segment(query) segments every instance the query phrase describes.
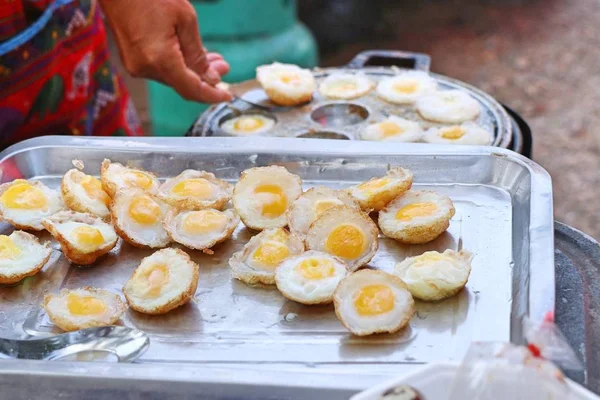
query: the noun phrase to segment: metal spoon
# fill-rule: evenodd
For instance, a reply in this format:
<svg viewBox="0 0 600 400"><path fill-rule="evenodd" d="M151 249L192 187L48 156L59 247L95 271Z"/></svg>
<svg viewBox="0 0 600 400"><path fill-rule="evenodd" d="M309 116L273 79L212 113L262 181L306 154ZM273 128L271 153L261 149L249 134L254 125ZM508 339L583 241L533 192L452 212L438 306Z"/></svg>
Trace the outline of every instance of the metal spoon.
<svg viewBox="0 0 600 400"><path fill-rule="evenodd" d="M145 333L139 330L118 326L107 326L103 327L89 328L40 339L24 340L14 340L0 338L0 359L5 358L49 360L53 360L75 355L79 353L90 353L99 352L108 353L117 358L119 362L130 362L141 356L147 349L149 345L149 338Z"/></svg>

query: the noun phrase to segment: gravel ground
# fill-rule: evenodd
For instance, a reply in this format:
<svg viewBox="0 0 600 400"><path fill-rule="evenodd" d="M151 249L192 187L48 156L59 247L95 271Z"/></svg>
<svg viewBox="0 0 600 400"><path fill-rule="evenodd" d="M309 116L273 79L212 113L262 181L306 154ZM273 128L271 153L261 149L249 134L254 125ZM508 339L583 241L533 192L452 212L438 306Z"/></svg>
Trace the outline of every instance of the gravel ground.
<svg viewBox="0 0 600 400"><path fill-rule="evenodd" d="M600 240L600 0L554 0L536 1L514 0L455 0L449 1L433 0L393 2L388 0L373 0L374 12L358 11L345 15L342 10L339 22L326 20L337 11L323 9L324 2L304 0L300 4L301 13L308 24L313 27L324 51L322 65L343 65L361 50L379 48L425 52L432 56L432 70L465 81L483 89L522 114L532 128L534 136L534 159L548 170L553 177L556 218ZM139 81L130 81L130 88L143 118L146 115L145 89Z"/></svg>

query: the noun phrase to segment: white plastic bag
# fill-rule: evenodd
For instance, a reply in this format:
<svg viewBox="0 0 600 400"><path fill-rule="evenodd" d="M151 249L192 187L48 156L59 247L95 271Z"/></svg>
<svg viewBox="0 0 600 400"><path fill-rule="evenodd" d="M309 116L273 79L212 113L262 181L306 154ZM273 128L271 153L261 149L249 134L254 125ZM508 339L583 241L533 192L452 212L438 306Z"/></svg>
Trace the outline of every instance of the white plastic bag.
<svg viewBox="0 0 600 400"><path fill-rule="evenodd" d="M557 329L550 317L536 325L527 320L524 324L524 331L527 342L527 346L518 346L513 344L490 342L476 342L471 345L460 367L450 393L449 400L523 400L542 399L565 400L571 398L572 394L562 372L554 363L568 369L581 369L581 364L561 333Z"/></svg>

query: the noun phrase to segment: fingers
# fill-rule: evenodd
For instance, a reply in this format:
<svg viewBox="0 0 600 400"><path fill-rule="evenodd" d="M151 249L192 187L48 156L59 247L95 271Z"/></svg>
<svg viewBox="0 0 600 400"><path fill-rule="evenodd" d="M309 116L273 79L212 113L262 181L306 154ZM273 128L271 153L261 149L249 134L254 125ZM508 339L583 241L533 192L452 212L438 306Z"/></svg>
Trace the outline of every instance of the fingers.
<svg viewBox="0 0 600 400"><path fill-rule="evenodd" d="M213 103L227 101L231 101L232 95L226 91L216 88L205 82L198 76L196 72L186 67L183 60L179 62L174 64L166 71L170 71L162 77L164 82L171 87L186 100L208 103Z"/></svg>
<svg viewBox="0 0 600 400"><path fill-rule="evenodd" d="M222 60L218 60L210 63L210 68L214 69L220 76L226 75L229 72L230 68L229 64L226 61Z"/></svg>
<svg viewBox="0 0 600 400"><path fill-rule="evenodd" d="M223 102L227 102L232 100L232 95L227 91L220 89L214 87L209 85L205 82L202 82L201 87L201 97L204 99L199 101L210 103Z"/></svg>
<svg viewBox="0 0 600 400"><path fill-rule="evenodd" d="M185 3L189 5L182 8L179 13L176 28L176 33L183 60L175 61L176 68L172 69L168 84L174 88L182 97L188 100L210 103L230 101L232 97L229 92L213 87L221 81L221 76L229 72L229 65L219 53L209 53L204 47L200 36L196 13L191 3Z"/></svg>
<svg viewBox="0 0 600 400"><path fill-rule="evenodd" d="M199 32L199 28L195 11L192 5L188 3L188 5L182 8L179 13L176 28L177 38L178 36L181 51L185 60L187 67L193 71L210 84L215 85L221 80L219 75L209 69L210 63L209 63L206 50L203 45Z"/></svg>
<svg viewBox="0 0 600 400"><path fill-rule="evenodd" d="M207 52L207 58L208 62L211 62L219 60L223 60L223 56L219 53L211 52ZM204 48L204 49L206 53L206 48Z"/></svg>

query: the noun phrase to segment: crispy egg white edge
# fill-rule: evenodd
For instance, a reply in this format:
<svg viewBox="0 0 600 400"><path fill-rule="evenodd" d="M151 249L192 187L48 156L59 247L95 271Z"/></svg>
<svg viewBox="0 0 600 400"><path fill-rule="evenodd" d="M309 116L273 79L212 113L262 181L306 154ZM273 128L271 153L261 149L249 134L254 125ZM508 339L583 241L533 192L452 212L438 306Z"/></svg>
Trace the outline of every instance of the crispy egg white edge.
<svg viewBox="0 0 600 400"><path fill-rule="evenodd" d="M169 305L183 296L190 292L194 293L198 282L199 270L199 266L194 262L190 258L186 253L178 249L166 248L155 252L142 260L123 287L123 291L130 306L138 311L149 311L158 310ZM136 281L134 278L138 272L144 269L153 267L155 265L165 265L169 271L169 278L166 289L161 290L161 294L152 300L145 297L141 297L137 294L135 289Z"/></svg>
<svg viewBox="0 0 600 400"><path fill-rule="evenodd" d="M338 284L348 273L347 266L343 260L323 252L313 251L308 251L287 259L276 269L275 276L276 284L278 289L285 297L298 302L306 304L313 304L332 301L334 292ZM296 268L301 262L311 258L324 258L332 261L335 271L333 276L328 278L312 280L304 278L301 274L296 271ZM314 290L309 293L306 293L307 286L314 286Z"/></svg>
<svg viewBox="0 0 600 400"><path fill-rule="evenodd" d="M450 220L454 214L454 208L452 200L447 196L434 191L426 190L410 190L390 202L379 214L379 225L393 229L400 229L408 227L419 226L425 224L433 220L434 222L441 219ZM424 217L417 217L407 221L398 221L395 216L399 210L408 205L415 203L421 203L423 202L432 202L436 204L437 208L435 215Z"/></svg>
<svg viewBox="0 0 600 400"><path fill-rule="evenodd" d="M223 215L228 219L226 223L221 230L198 234L188 234L184 232L182 226L183 220L188 214L197 211L191 210L172 210L168 212L164 222L164 227L172 240L187 247L200 250L212 247L218 243L230 238L240 222L240 218L234 210L230 209L224 211L220 211L215 209L209 209Z"/></svg>
<svg viewBox="0 0 600 400"><path fill-rule="evenodd" d="M283 93L292 97L305 95L314 93L316 85L314 77L310 70L301 68L296 65L290 64L274 63L272 64L259 66L256 70L257 80L262 87L269 90L274 90L278 92ZM279 76L284 71L290 72L296 74L300 77L301 85L289 85L280 81Z"/></svg>
<svg viewBox="0 0 600 400"><path fill-rule="evenodd" d="M36 236L22 231L14 231L8 236L15 245L21 252L20 256L15 259L0 259L0 275L7 278L25 275L39 268L40 263L45 263L51 254L52 250L49 245L49 243L41 244Z"/></svg>
<svg viewBox="0 0 600 400"><path fill-rule="evenodd" d="M38 181L30 180L25 180L31 185L42 190L48 199L48 209L45 211L36 210L14 209L6 207L0 202L0 211L3 219L19 228L32 228L36 230L43 230L42 220L62 210L66 209L59 190L55 190ZM17 180L0 185L0 196L15 183Z"/></svg>
<svg viewBox="0 0 600 400"><path fill-rule="evenodd" d="M253 197L254 189L260 185L277 185L284 189L287 200L288 211L294 201L303 193L302 188L302 179L297 175L289 172L286 168L278 166L271 166L267 167L256 167L243 171L240 178L234 187L232 199L233 205L236 211L245 225L252 229L262 230L263 229L281 227L287 225L287 210L279 216L275 218L267 218L262 216L258 210L261 204L257 202L247 201ZM280 183L283 182L289 182L292 184L288 188ZM264 176L259 178L259 174Z"/></svg>
<svg viewBox="0 0 600 400"><path fill-rule="evenodd" d="M424 119L437 122L452 124L457 124L476 119L481 112L481 106L478 101L469 94L461 90L453 89L454 90L439 91L430 93L419 98L416 102L415 106L417 111ZM444 96L453 95L458 98L458 102L454 101L451 105L444 101Z"/></svg>
<svg viewBox="0 0 600 400"><path fill-rule="evenodd" d="M438 88L437 81L427 73L422 71L407 71L394 76L382 79L377 86L376 91L379 97L380 97L386 101L396 104L412 104L419 98L429 93L435 92ZM397 93L393 88L395 84L404 79L413 79L419 81L419 88L416 93L404 94Z"/></svg>
<svg viewBox="0 0 600 400"><path fill-rule="evenodd" d="M232 276L237 279L251 284L256 283L274 284L275 274L275 270L268 270L257 268L249 262L249 259L263 242L268 241L270 236L278 230L284 228L270 228L263 231L252 237L244 246L240 251L234 253L229 261ZM305 248L303 241L299 237L292 233L288 233L287 247L291 256L304 252Z"/></svg>
<svg viewBox="0 0 600 400"><path fill-rule="evenodd" d="M319 93L327 98L336 99L352 99L364 96L370 92L376 85L363 73L354 74L343 72L337 72L332 74L331 74L324 79L319 86ZM335 84L340 81L348 81L353 80L357 87L355 90L343 95L331 90L330 86Z"/></svg>
<svg viewBox="0 0 600 400"><path fill-rule="evenodd" d="M254 135L266 132L272 129L275 125L275 121L272 119L260 114L245 114L229 119L219 126L222 130L230 134L240 136ZM263 126L255 130L248 132L241 131L236 130L234 126L236 122L240 119L248 117L254 117L259 119L265 123Z"/></svg>
<svg viewBox="0 0 600 400"><path fill-rule="evenodd" d="M379 246L378 235L379 231L376 225L369 216L361 211L345 206L337 206L325 211L311 226L307 234L305 242L307 250L313 250L322 251L327 253L325 243L331 232L336 227L341 224L352 224L358 226L363 233L367 242L363 253L358 257L354 259L341 258L348 265L350 270L353 271L367 264L375 255ZM330 229L326 229L327 234L323 237L318 233L322 228L326 228L333 221L336 225ZM342 221L339 223L335 222Z"/></svg>
<svg viewBox="0 0 600 400"><path fill-rule="evenodd" d="M415 121L411 121L397 116L391 116L376 123L371 124L365 127L365 129L361 131L360 135L362 140L379 141L412 142L419 142L423 137L424 133L423 129L419 123ZM381 134L379 124L385 122L393 122L406 131L404 132L388 138L381 138Z"/></svg>
<svg viewBox="0 0 600 400"><path fill-rule="evenodd" d="M78 175L81 174L81 179L88 175L77 169L70 169L63 177L61 184L61 189L64 199L72 195L77 203L78 202L77 206L78 210L73 211L88 212L103 218L107 218L110 214L109 207L101 201L88 195L88 194L84 187L79 182L75 182L74 175Z"/></svg>
<svg viewBox="0 0 600 400"><path fill-rule="evenodd" d="M337 199L343 204L352 208L359 209L359 205L350 193L340 190L336 190L321 186L310 188L299 196L290 207L287 212L288 225L292 232L302 237L305 237L311 225L317 218L315 206L318 201Z"/></svg>
<svg viewBox="0 0 600 400"><path fill-rule="evenodd" d="M456 251L448 249L441 253L434 251L425 252L420 256L410 257L397 264L394 269L394 274L405 282L414 297L424 300L440 300L454 295L466 285L472 269L471 263L473 258L473 254L466 250ZM420 257L431 253L440 255L445 259L431 262L432 269L428 272L437 272L441 269L449 266L453 267L454 281L448 280L448 275L440 276L422 276L416 277L412 276L412 270Z"/></svg>
<svg viewBox="0 0 600 400"><path fill-rule="evenodd" d="M43 303L43 307L53 323L60 325L74 325L75 329L90 326L98 326L104 324L110 324L119 319L126 309L125 304L119 295L108 290L88 287L73 289L63 289L59 293L46 295ZM100 299L107 307L107 312L100 315L78 316L72 315L68 310L67 303L67 299L70 292L80 296L88 296Z"/></svg>
<svg viewBox="0 0 600 400"><path fill-rule="evenodd" d="M351 274L342 280L336 289L334 295L335 312L341 322L353 333L361 336L381 332L395 332L408 324L415 311L414 301L405 283L396 276L379 270L362 270ZM354 295L361 287L380 284L390 287L394 295L394 307L392 311L384 314L373 316L360 316L354 306Z"/></svg>
<svg viewBox="0 0 600 400"><path fill-rule="evenodd" d="M460 139L447 139L442 137L441 133L443 129L449 127L433 127L426 131L423 139L429 143L448 144L471 145L489 145L492 140L492 134L479 125L472 121L468 121L460 124L460 127L465 130L465 134Z"/></svg>
<svg viewBox="0 0 600 400"><path fill-rule="evenodd" d="M119 190L113 199L111 207L112 221L119 236L123 237L139 245L154 247L162 247L168 245L170 238L163 226L163 220L170 207L158 197L137 188ZM141 224L132 220L128 214L129 207L133 199L141 195L148 196L158 204L161 209L161 217L153 224ZM157 234L153 238L149 237L149 231Z"/></svg>

